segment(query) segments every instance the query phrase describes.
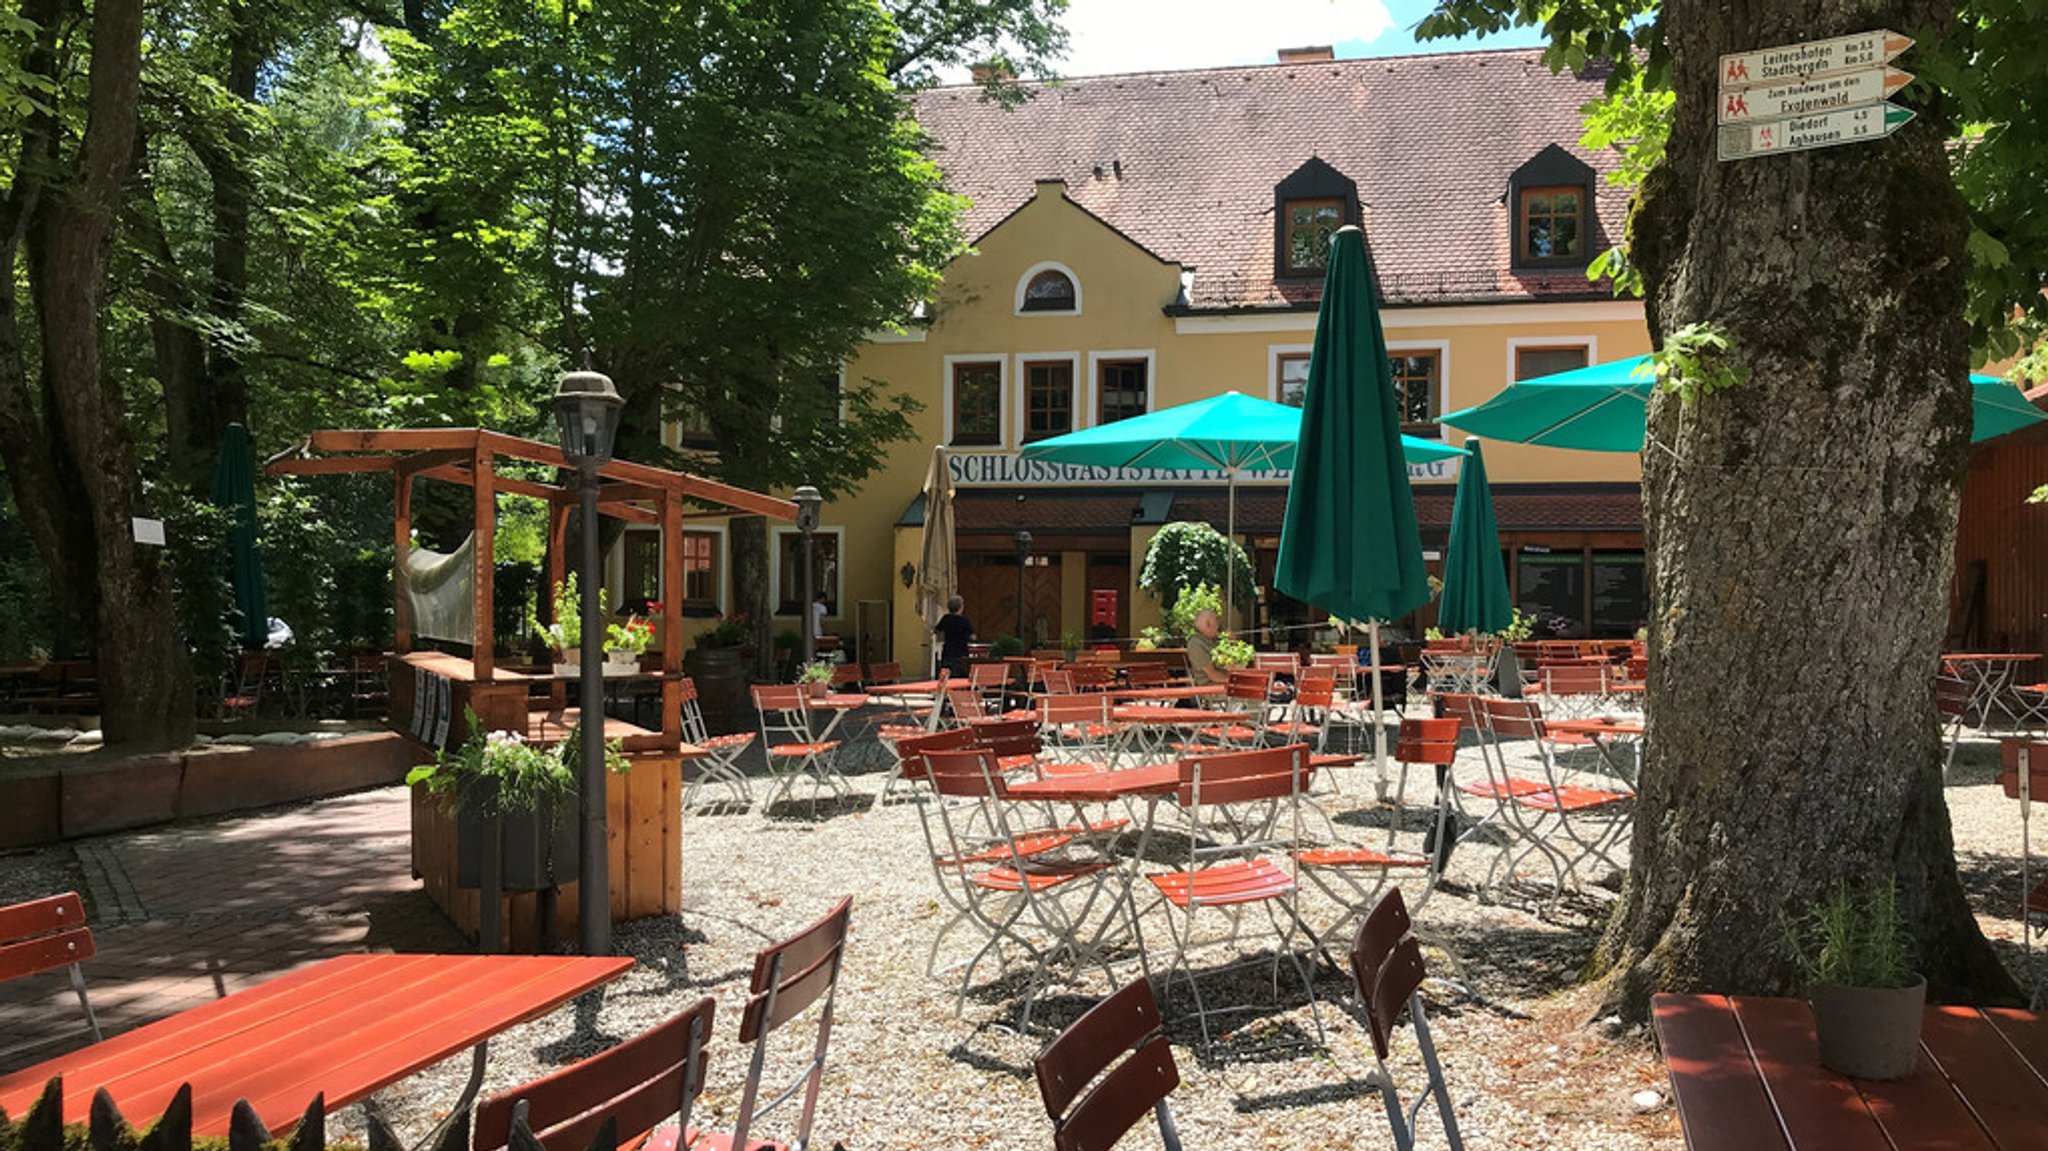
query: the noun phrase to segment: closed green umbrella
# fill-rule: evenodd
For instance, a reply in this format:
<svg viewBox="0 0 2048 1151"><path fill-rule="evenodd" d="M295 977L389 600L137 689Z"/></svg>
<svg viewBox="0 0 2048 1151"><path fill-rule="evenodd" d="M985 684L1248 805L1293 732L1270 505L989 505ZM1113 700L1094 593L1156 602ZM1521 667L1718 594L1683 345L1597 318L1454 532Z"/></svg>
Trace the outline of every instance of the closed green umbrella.
<svg viewBox="0 0 2048 1151"><path fill-rule="evenodd" d="M1500 440L1593 451L1636 452L1643 448L1648 400L1656 382L1649 356L1638 356L1513 383L1485 403L1445 415L1443 421L1473 434ZM2048 419L2010 381L1984 374L1972 374L1972 442L1980 442Z"/></svg>
<svg viewBox="0 0 2048 1151"><path fill-rule="evenodd" d="M1438 616L1440 629L1447 634L1466 632L1499 633L1512 623L1513 609L1501 556L1497 523L1478 439L1468 438L1465 445L1469 457L1461 466L1454 501Z"/></svg>
<svg viewBox="0 0 2048 1151"><path fill-rule="evenodd" d="M1228 495L1227 532L1234 543L1236 472L1295 468L1303 424L1303 409L1231 392L1043 440L1023 447L1021 457L1104 467L1225 471ZM1400 435L1393 457L1405 498L1407 482L1404 462L1424 463L1463 455L1461 449L1439 442ZM1225 611L1234 605L1234 564L1226 564ZM1383 340L1380 346L1381 371L1387 370Z"/></svg>
<svg viewBox="0 0 2048 1151"><path fill-rule="evenodd" d="M1378 621L1396 619L1429 601L1429 587L1401 445L1398 415L1372 271L1360 228L1346 225L1333 238L1303 405L1302 432L1281 535L1275 586L1296 599L1318 605L1345 620L1368 620L1372 652L1375 747L1382 796L1386 780L1385 731L1377 716L1382 707Z"/></svg>
<svg viewBox="0 0 2048 1151"><path fill-rule="evenodd" d="M224 432L212 481L211 502L231 512L233 523L231 534L231 573L236 602L242 616L241 633L245 649L263 649L268 639L267 598L258 533L252 445L245 427L231 423Z"/></svg>

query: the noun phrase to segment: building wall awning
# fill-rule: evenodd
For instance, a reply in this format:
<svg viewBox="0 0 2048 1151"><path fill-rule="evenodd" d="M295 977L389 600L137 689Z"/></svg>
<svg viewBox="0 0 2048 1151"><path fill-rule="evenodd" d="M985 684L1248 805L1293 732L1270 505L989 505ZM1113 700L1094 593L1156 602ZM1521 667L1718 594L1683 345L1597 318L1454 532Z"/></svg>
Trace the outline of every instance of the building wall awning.
<svg viewBox="0 0 2048 1151"><path fill-rule="evenodd" d="M1142 526L1182 520L1208 521L1221 528L1227 517L1227 493L1218 487L1060 491L1037 487L961 489L954 499L956 531L961 537L1009 535L1021 527L1040 535L1107 535ZM1634 483L1495 484L1493 491L1498 528L1504 533L1553 531L1636 532L1643 530L1640 488ZM1270 535L1279 533L1285 512L1286 488L1272 485L1240 488L1237 495L1237 526L1245 534ZM1414 491L1418 526L1426 533L1448 531L1455 490L1453 485L1431 485ZM915 528L923 523L923 495L917 495L897 525Z"/></svg>

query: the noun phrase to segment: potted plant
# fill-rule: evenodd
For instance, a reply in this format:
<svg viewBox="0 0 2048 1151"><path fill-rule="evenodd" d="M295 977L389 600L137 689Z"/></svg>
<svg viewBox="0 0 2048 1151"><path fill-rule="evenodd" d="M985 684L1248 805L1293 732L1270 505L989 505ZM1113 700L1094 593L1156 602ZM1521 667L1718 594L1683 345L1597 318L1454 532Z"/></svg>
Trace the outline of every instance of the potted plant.
<svg viewBox="0 0 2048 1151"><path fill-rule="evenodd" d="M439 752L433 762L413 768L405 777L408 785L420 785L454 809L457 826L457 884L462 887L480 887L490 823L500 824L500 888L505 891L541 890L577 880L576 773L581 737L579 728L554 747L542 747L511 731L486 731L473 710L465 712L471 735L457 750ZM616 743L607 746L607 764L613 771L625 771L626 763Z"/></svg>
<svg viewBox="0 0 2048 1151"><path fill-rule="evenodd" d="M1898 913L1895 883L1888 881L1857 889L1843 881L1802 916L1784 921L1790 953L1808 983L1822 1065L1850 1078L1895 1079L1911 1074L1916 1065L1926 991L1925 979L1912 968L1909 936Z"/></svg>
<svg viewBox="0 0 2048 1151"><path fill-rule="evenodd" d="M834 669L832 664L824 660L815 660L799 668L795 682L808 688L813 695L825 694L829 689Z"/></svg>
<svg viewBox="0 0 2048 1151"><path fill-rule="evenodd" d="M607 626L605 647L606 655L604 674L609 676L630 675L639 672L639 657L646 652L653 641L654 631L652 623L638 616L630 616L622 623L614 623Z"/></svg>
<svg viewBox="0 0 2048 1151"><path fill-rule="evenodd" d="M1236 670L1251 666L1254 659L1254 649L1250 643L1236 637L1224 636L1218 638L1211 651L1211 662L1215 667L1226 670Z"/></svg>
<svg viewBox="0 0 2048 1151"><path fill-rule="evenodd" d="M577 574L570 573L552 588L553 623L541 625L536 617L530 616L529 623L554 651L554 673L558 676L574 676L580 667L581 639L581 600ZM606 609L606 589L599 588L598 604L601 615Z"/></svg>
<svg viewBox="0 0 2048 1151"><path fill-rule="evenodd" d="M1071 663L1075 660L1083 642L1082 636L1078 633L1073 631L1067 631L1062 634L1061 642L1065 660Z"/></svg>

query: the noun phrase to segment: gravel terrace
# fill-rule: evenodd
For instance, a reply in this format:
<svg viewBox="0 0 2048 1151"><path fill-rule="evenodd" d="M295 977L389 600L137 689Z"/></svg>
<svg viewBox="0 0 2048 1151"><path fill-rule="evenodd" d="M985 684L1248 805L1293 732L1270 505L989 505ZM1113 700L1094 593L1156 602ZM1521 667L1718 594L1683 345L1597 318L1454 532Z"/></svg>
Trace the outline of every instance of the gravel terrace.
<svg viewBox="0 0 2048 1151"><path fill-rule="evenodd" d="M1049 1136L1029 1067L1046 1037L1111 988L1099 971L1048 992L1025 1035L1013 1030L1022 980L978 981L956 1019L953 983L925 976L926 949L950 913L937 896L915 804L869 807L883 780L874 756L876 770L853 776L859 799L842 803L795 801L771 810L687 815L684 915L622 926L614 942L640 966L607 989L493 1040L487 1094L635 1034L702 993L718 999L716 1039L698 1121L729 1127L748 1060L734 1036L753 951L820 916L841 894L854 895L854 932L843 974L815 1141L850 1148L1038 1148ZM1518 883L1498 902L1481 902L1476 888L1496 850L1468 842L1418 920L1435 980L1425 987L1433 1027L1468 1146L1678 1150L1683 1144L1658 1057L1642 1031L1617 1031L1595 1020L1572 979L1588 957L1610 896L1597 888L1567 897L1548 920L1535 914L1547 887ZM1183 1081L1173 1104L1189 1144L1298 1148L1393 1146L1368 1072L1374 1066L1366 1033L1347 1013L1349 980L1324 969L1316 986L1326 1045L1314 1047L1315 1020L1290 972L1283 976L1281 1002L1246 1017L1221 1050L1278 1043L1280 1050L1204 1062L1192 1017L1173 1018L1188 997L1178 985L1165 1003ZM1986 928L2018 971L2019 832L2016 806L1995 785L1995 742L1966 742L1947 788L1963 876ZM458 1093L470 1060L457 1057L369 1101L409 1141L421 1137ZM74 885L75 864L65 849L9 855L0 871L0 902ZM1329 802L1344 833L1377 843L1385 816L1370 805L1370 767L1344 771L1345 794ZM1421 1070L1404 1027L1391 1064L1409 1099ZM1233 986L1271 1004L1270 988L1259 970ZM802 1022L775 1054L800 1057L810 1039ZM1145 926L1155 952L1168 936L1157 911ZM1332 908L1318 896L1303 909L1311 923L1323 922ZM333 1120L338 1132L360 1133L359 1111ZM1156 1136L1141 1127L1127 1146L1157 1146ZM1477 756L1460 755L1460 776L1479 774ZM1408 784L1414 800L1426 800L1427 775ZM1434 1119L1424 1119L1423 1144L1437 1142ZM1118 967L1119 980L1135 977L1135 962ZM969 932L947 941L957 956Z"/></svg>

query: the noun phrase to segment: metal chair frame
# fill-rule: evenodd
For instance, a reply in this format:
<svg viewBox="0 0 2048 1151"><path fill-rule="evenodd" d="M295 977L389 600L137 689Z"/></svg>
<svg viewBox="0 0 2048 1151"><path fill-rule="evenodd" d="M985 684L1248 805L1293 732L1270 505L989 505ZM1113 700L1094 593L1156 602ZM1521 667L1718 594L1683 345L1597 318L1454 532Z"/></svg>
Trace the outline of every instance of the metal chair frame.
<svg viewBox="0 0 2048 1151"><path fill-rule="evenodd" d="M809 689L802 685L754 685L751 690L760 721L762 747L774 785L764 802L764 807L790 796L797 779L809 777L813 782L813 804L819 787L830 789L837 799L851 793L830 757L841 746L838 740L822 741L814 739ZM777 744L776 735L786 737Z"/></svg>
<svg viewBox="0 0 2048 1151"><path fill-rule="evenodd" d="M1417 939L1399 889L1390 887L1360 926L1351 946L1350 957L1360 1005L1372 1041L1376 1063L1376 1078L1397 1151L1414 1151L1416 1122L1424 1104L1434 1097L1449 1151L1463 1151L1462 1137L1427 1021L1419 988L1427 976ZM1409 1016L1427 1076L1427 1085L1416 1097L1412 1105L1404 1110L1396 1083L1386 1062L1394 1026L1404 1006Z"/></svg>
<svg viewBox="0 0 2048 1151"><path fill-rule="evenodd" d="M756 739L756 732L745 732L714 736L709 733L698 692L693 680L685 675L680 686L682 739L708 753L694 764L696 775L685 788L681 806L687 810L699 805L704 789L709 786L723 786L737 806L744 808L752 806L751 783L738 761Z"/></svg>

